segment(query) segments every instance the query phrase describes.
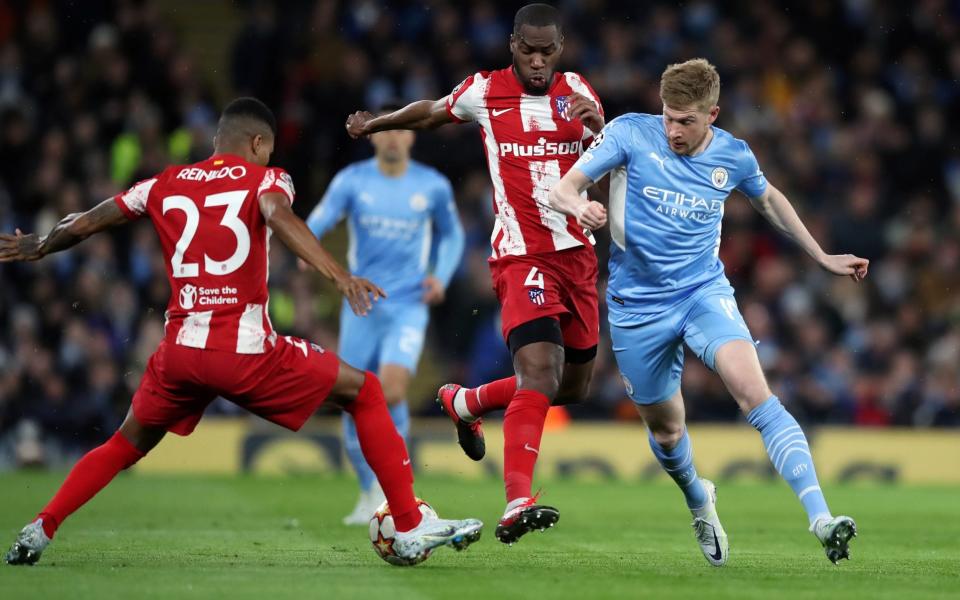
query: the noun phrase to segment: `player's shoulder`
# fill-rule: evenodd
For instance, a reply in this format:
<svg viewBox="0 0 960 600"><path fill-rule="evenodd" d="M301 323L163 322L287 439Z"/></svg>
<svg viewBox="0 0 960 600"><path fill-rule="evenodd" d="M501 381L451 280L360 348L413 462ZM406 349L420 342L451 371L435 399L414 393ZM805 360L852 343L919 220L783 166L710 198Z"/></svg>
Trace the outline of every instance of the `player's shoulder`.
<svg viewBox="0 0 960 600"><path fill-rule="evenodd" d="M626 135L642 135L652 132L657 132L662 131L661 121L659 116L645 113L625 113L611 120L606 126L605 131Z"/></svg>
<svg viewBox="0 0 960 600"><path fill-rule="evenodd" d="M575 91L582 86L586 86L592 93L593 88L589 83L586 77L580 73L572 71L563 71L561 74L565 83Z"/></svg>
<svg viewBox="0 0 960 600"><path fill-rule="evenodd" d="M748 142L736 136L727 130L715 126L713 127L715 139L721 151L730 158L733 162L738 163L744 160L753 160L753 154Z"/></svg>
<svg viewBox="0 0 960 600"><path fill-rule="evenodd" d="M453 187L448 177L434 167L418 161L411 160L408 167L412 175L431 186L442 187Z"/></svg>

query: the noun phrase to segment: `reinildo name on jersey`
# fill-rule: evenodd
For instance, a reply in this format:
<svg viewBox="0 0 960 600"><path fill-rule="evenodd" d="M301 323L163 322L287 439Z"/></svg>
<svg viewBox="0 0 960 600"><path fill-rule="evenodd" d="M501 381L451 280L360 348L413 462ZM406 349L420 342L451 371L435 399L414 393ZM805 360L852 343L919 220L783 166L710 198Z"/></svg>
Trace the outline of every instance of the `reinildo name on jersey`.
<svg viewBox="0 0 960 600"><path fill-rule="evenodd" d="M187 311L197 306L205 306L228 305L237 304L239 300L235 297L238 293L238 289L228 286L212 288L202 287L197 288L191 284L186 284L181 288L179 296L180 306Z"/></svg>

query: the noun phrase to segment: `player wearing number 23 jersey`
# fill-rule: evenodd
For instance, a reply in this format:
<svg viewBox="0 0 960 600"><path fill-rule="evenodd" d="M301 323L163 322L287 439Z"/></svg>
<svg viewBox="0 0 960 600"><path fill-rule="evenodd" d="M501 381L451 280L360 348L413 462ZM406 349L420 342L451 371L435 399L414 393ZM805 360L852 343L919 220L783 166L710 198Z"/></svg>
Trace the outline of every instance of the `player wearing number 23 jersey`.
<svg viewBox="0 0 960 600"><path fill-rule="evenodd" d="M174 166L83 213L66 216L47 236L0 233L0 262L34 260L71 247L91 235L139 217L149 217L159 236L171 288L164 339L151 357L122 426L107 442L85 454L76 464L56 494L31 523L23 528L4 559L10 564L34 564L66 518L101 491L121 471L135 464L169 432L186 435L194 429L210 401L220 395L257 415L289 429L298 430L321 403L330 399L353 416L363 456L379 480L389 504L396 531L393 549L400 558L422 560L434 548L446 544L462 549L479 538L482 523L475 520L449 521L422 514L412 488L413 478L406 446L394 428L378 378L341 362L336 355L302 339L276 335L268 316L268 247L272 232L303 261L331 279L357 313L364 315L384 292L369 281L349 274L326 252L290 207L295 197L292 181L282 169L267 167L274 147L276 120L269 108L254 98L237 98L224 109L214 141L214 157L192 165Z"/></svg>
<svg viewBox="0 0 960 600"><path fill-rule="evenodd" d="M294 202L294 188L291 178L283 169L254 165L232 155L222 154L192 165L170 167L155 177L141 182L114 199L129 219L149 216L159 236L172 291L166 314L166 339L168 343L191 348L221 350L243 354L260 354L277 341L267 313L267 257L270 232L261 216L257 200L264 193L279 192Z"/></svg>

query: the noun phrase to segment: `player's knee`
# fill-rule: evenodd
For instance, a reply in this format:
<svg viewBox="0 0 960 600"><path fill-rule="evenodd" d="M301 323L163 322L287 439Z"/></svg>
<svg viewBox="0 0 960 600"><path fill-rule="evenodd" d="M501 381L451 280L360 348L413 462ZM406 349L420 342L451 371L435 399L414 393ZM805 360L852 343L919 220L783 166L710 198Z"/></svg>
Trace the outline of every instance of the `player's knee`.
<svg viewBox="0 0 960 600"><path fill-rule="evenodd" d="M517 384L519 389L531 389L536 390L552 399L556 398L560 387L560 383L562 367L545 357L525 360L517 370Z"/></svg>
<svg viewBox="0 0 960 600"><path fill-rule="evenodd" d="M563 405L580 403L586 399L589 390L590 382L590 377L583 379L579 379L572 382L564 382L557 394L554 405Z"/></svg>
<svg viewBox="0 0 960 600"><path fill-rule="evenodd" d="M662 448L669 450L677 446L683 437L684 431L684 424L662 424L651 428L651 432L656 443Z"/></svg>
<svg viewBox="0 0 960 600"><path fill-rule="evenodd" d="M765 381L757 382L743 383L737 386L731 386L730 393L734 398L743 413L747 414L755 408L767 400L773 394Z"/></svg>
<svg viewBox="0 0 960 600"><path fill-rule="evenodd" d="M375 377L348 365L341 361L340 367L336 381L330 393L329 399L342 407L346 407L351 404L355 403L361 395L361 391L365 385L371 385L380 386L379 380Z"/></svg>
<svg viewBox="0 0 960 600"><path fill-rule="evenodd" d="M385 385L384 388L384 395L386 402L389 406L393 406L403 402L406 398L406 394L404 390L396 387L389 387Z"/></svg>

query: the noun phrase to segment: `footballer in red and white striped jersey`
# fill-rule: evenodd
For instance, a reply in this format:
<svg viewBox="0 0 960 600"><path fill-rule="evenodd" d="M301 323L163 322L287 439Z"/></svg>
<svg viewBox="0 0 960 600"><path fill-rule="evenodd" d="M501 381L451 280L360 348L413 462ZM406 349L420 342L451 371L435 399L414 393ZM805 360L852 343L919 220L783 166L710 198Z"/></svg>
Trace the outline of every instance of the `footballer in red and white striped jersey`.
<svg viewBox="0 0 960 600"><path fill-rule="evenodd" d="M593 244L592 235L578 226L576 220L550 208L547 197L550 190L572 166L592 140L594 133L579 119L567 118L568 98L575 93L584 96L595 104L601 117L604 113L597 95L583 77L573 72L555 73L545 94L528 94L511 67L495 71L482 71L468 77L445 98L447 111L455 122L475 121L479 124L494 192L493 196L496 219L491 240L493 251L491 261L505 256L546 253Z"/></svg>
<svg viewBox="0 0 960 600"><path fill-rule="evenodd" d="M159 235L171 289L165 330L167 342L191 348L219 350L243 354L262 354L274 345L276 336L267 312L268 298L267 278L270 231L266 225L258 200L264 193L282 193L293 203L295 193L291 177L282 169L256 165L232 154L219 154L196 164L169 167L155 177L138 183L113 199L129 219L147 215Z"/></svg>

